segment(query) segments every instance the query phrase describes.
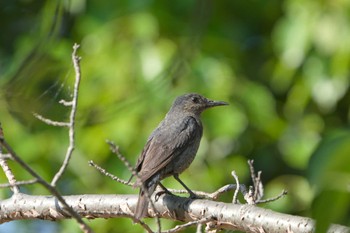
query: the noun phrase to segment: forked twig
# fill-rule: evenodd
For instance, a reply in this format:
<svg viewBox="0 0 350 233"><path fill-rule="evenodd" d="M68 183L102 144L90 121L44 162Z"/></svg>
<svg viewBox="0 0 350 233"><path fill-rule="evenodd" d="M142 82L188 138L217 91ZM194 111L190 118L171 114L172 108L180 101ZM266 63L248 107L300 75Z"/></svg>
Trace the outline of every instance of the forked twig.
<svg viewBox="0 0 350 233"><path fill-rule="evenodd" d="M63 174L67 167L71 158L73 151L75 147L75 128L74 130L76 114L78 102L78 96L79 86L81 78L80 62L81 58L77 55L77 51L79 47L79 45L78 44L74 44L73 48L72 59L74 67L75 73L75 80L73 92L73 96L72 101L61 101L61 103L65 103L66 106L71 106L71 110L69 120L68 126L69 130L69 145L66 152L65 158L59 170L55 175L51 183L52 186L55 186L57 182Z"/></svg>

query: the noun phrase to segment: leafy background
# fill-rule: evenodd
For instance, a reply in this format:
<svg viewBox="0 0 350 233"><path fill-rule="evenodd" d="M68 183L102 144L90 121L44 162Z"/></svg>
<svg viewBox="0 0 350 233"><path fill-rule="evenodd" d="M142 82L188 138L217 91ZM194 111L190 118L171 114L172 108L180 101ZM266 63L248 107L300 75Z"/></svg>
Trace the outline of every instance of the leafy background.
<svg viewBox="0 0 350 233"><path fill-rule="evenodd" d="M81 44L80 54L83 77L80 90L76 132L77 144L70 166L58 185L63 194L105 193L138 193L133 189L111 181L87 165L87 160L93 160L114 174L126 179L131 175L123 165L109 150L104 140L109 139L116 142L125 156L134 164L148 136L164 116L175 97L186 92L197 92L213 99L229 101L230 106L213 109L203 113L205 131L196 160L181 178L193 189L211 192L228 183L234 182L230 174L232 170L236 171L242 183L250 184L247 160L254 159L256 169L262 171L266 197L277 195L283 189L290 191L288 196L263 207L286 213L317 218L319 232L327 228L329 221L350 226L350 135L349 130L350 2L345 0L319 1L310 0L228 1L193 0L165 1L111 1L81 0L62 1L4 0L0 4L0 86L0 119L8 141L26 162L48 180L52 178L62 162L67 144L67 130L46 125L34 118L33 111L55 120L67 120L69 110L59 105L58 100L71 96L74 73L70 58L74 41ZM79 232L73 219L55 223L40 221L18 221L0 225L0 232ZM99 219L88 222L96 232L142 232L141 227L132 224L130 219ZM24 186L21 191L35 195L48 194L40 185ZM19 180L32 178L15 164L10 164ZM180 188L171 178L164 181L167 187ZM8 198L11 194L8 189L0 189L1 198ZM220 200L228 203L232 197L232 192ZM177 223L163 221L167 228ZM1 183L6 182L5 176L1 174Z"/></svg>

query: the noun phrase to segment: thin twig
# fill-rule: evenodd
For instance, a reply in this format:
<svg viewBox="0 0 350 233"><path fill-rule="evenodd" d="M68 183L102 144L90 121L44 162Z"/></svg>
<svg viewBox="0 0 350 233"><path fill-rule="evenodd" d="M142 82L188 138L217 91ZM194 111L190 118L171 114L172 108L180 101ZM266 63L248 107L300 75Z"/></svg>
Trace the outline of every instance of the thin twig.
<svg viewBox="0 0 350 233"><path fill-rule="evenodd" d="M262 182L261 177L262 172L260 171L258 171L258 173L255 179L255 186L256 184L254 191L254 199L257 201L261 200L261 199L263 196L264 191Z"/></svg>
<svg viewBox="0 0 350 233"><path fill-rule="evenodd" d="M16 183L16 179L12 171L8 165L7 160L1 159L0 160L0 165L2 168L9 182L10 186L11 189L14 194L18 194L20 192L19 189L19 188Z"/></svg>
<svg viewBox="0 0 350 233"><path fill-rule="evenodd" d="M70 127L70 123L66 122L62 122L54 121L50 119L44 117L39 114L34 112L33 114L36 118L45 123L48 125L60 127Z"/></svg>
<svg viewBox="0 0 350 233"><path fill-rule="evenodd" d="M249 204L256 204L255 200L254 199L254 190L253 186L249 186L248 192L245 193L243 197L244 197L244 198L248 205Z"/></svg>
<svg viewBox="0 0 350 233"><path fill-rule="evenodd" d="M261 176L262 172L260 170L256 176L256 173L254 167L254 160L248 160L249 167L250 169L251 177L253 184L253 189L254 187L253 194L252 198L255 204L256 203L263 197L264 188L263 190L263 185L261 180Z"/></svg>
<svg viewBox="0 0 350 233"><path fill-rule="evenodd" d="M196 233L201 233L202 231L203 224L199 223L201 224L197 224L196 231Z"/></svg>
<svg viewBox="0 0 350 233"><path fill-rule="evenodd" d="M108 172L104 169L98 165L96 164L91 160L88 163L88 164L96 169L102 174L109 177L113 180L125 185L131 186L134 185L129 182L119 178L119 177L116 176Z"/></svg>
<svg viewBox="0 0 350 233"><path fill-rule="evenodd" d="M209 193L201 191L192 190L195 195L196 193L196 196L204 198L213 200L217 200L221 195L229 191L238 189L237 188L237 184L228 184L221 187L215 191L211 193ZM187 190L168 189L171 193L183 194L187 194L188 193ZM243 184L239 184L239 186L238 187L240 192L244 195L246 192L246 186Z"/></svg>
<svg viewBox="0 0 350 233"><path fill-rule="evenodd" d="M254 164L254 160L248 160L248 163L250 171L251 179L253 183L254 188L256 186L255 181L256 183L255 170L253 164Z"/></svg>
<svg viewBox="0 0 350 233"><path fill-rule="evenodd" d="M263 200L261 200L257 201L257 204L266 203L270 202L275 201L283 197L289 193L285 190L282 190L282 191L278 196L270 198Z"/></svg>
<svg viewBox="0 0 350 233"><path fill-rule="evenodd" d="M232 202L233 204L237 204L238 203L237 200L239 189L238 187L240 187L238 176L237 176L235 171L232 171L231 174L234 178L236 182L236 187L237 187L234 193L233 199Z"/></svg>
<svg viewBox="0 0 350 233"><path fill-rule="evenodd" d="M0 184L0 188L6 188L16 186L28 185L37 183L39 181L36 179L30 179L32 180L22 181L16 181L16 182L12 184L8 183Z"/></svg>
<svg viewBox="0 0 350 233"><path fill-rule="evenodd" d="M0 140L3 140L4 139L4 135L1 122L0 123ZM0 151L2 154L2 149L0 146Z"/></svg>
<svg viewBox="0 0 350 233"><path fill-rule="evenodd" d="M79 84L80 84L81 77L80 62L81 58L77 55L77 51L79 47L79 45L78 44L74 44L73 48L72 59L74 67L75 73L75 80L73 93L73 97L71 103L71 110L69 120L69 145L66 152L65 158L59 170L55 175L51 183L52 186L55 186L57 182L63 174L68 165L75 147L75 128L74 130L75 122L75 118L77 109L78 99Z"/></svg>
<svg viewBox="0 0 350 233"><path fill-rule="evenodd" d="M153 232L149 226L143 221L139 219L135 218L132 216L131 218L133 219L134 223L138 223L149 233L153 233Z"/></svg>
<svg viewBox="0 0 350 233"><path fill-rule="evenodd" d="M11 155L7 153L8 154L4 154L1 152L1 148L0 151L0 159L8 160L12 160L12 159Z"/></svg>
<svg viewBox="0 0 350 233"><path fill-rule="evenodd" d="M115 154L116 154L118 158L122 161L129 171L135 176L137 176L137 174L134 169L130 162L126 159L126 157L121 154L119 150L119 147L113 142L109 140L106 140L107 144L111 145L110 146L111 151Z"/></svg>

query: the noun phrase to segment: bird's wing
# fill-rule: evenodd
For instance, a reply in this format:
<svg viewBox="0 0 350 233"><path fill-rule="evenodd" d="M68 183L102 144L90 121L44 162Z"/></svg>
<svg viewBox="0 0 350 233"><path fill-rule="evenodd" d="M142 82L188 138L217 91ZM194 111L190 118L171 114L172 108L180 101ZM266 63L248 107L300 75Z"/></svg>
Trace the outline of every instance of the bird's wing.
<svg viewBox="0 0 350 233"><path fill-rule="evenodd" d="M142 183L151 177L158 171L168 165L171 160L175 158L180 154L191 144L198 138L197 135L201 133L201 127L197 124L200 124L194 118L189 116L183 120L163 129L158 129L152 134L150 138L146 144L137 164L136 169L139 173L140 178Z"/></svg>

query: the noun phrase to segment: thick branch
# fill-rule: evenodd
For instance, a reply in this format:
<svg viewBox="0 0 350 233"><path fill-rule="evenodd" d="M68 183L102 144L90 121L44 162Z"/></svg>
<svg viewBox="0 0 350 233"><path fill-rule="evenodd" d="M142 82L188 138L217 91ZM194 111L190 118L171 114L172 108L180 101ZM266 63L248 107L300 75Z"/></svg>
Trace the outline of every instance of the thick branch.
<svg viewBox="0 0 350 233"><path fill-rule="evenodd" d="M287 232L288 229L295 233L313 232L315 225L313 219L279 213L269 210L260 208L253 205L243 205L218 202L206 200L196 200L168 195L162 195L155 204L161 218L165 218L174 219L187 222L207 218L215 219L215 227L226 229L237 230L248 232L279 232ZM14 220L25 219L42 219L57 220L69 218L70 216L56 198L51 196L31 196L23 194L17 194L6 200L0 201L0 223ZM89 219L98 218L132 217L137 201L137 195L75 195L73 196L63 196L69 206L70 206L80 215ZM350 232L348 227L337 225L331 225L329 232L347 233Z"/></svg>

